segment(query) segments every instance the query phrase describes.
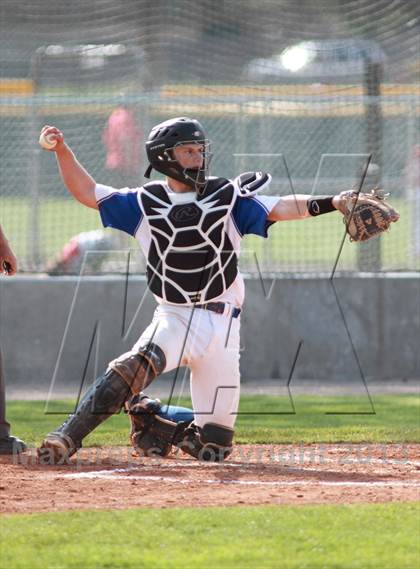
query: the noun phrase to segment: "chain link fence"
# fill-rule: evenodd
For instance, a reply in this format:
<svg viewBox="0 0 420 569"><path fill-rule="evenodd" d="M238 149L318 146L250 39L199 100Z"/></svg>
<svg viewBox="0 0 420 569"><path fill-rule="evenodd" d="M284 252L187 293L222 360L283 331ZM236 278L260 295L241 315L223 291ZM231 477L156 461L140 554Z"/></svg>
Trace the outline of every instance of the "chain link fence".
<svg viewBox="0 0 420 569"><path fill-rule="evenodd" d="M267 170L274 176L269 194L282 196L292 193L328 194L359 185L367 160L365 106L364 96L311 96L267 98L233 97L226 93L224 97L166 97L162 95L125 96L57 97L32 96L24 99L0 99L2 169L0 180L1 221L12 240L24 271L46 271L74 235L100 228L99 216L79 204L68 194L61 181L53 153L42 151L37 142L42 124L54 124L64 131L67 140L83 164L98 182L113 185L117 181L106 165L106 150L103 140L108 117L115 108L123 105L132 109L142 133L147 133L152 125L170 116L193 115L205 124L213 144L212 175L233 177L244 171ZM418 255L414 248L416 223L410 207L416 197L407 180L407 157L415 144L419 115L416 96L401 95L383 100L383 165L380 175L382 185L403 215L390 233L381 237L381 270L394 271L418 269ZM345 229L338 215L306 221L280 223L272 229L269 242L250 237L245 239L242 263L245 271L257 272L255 253L261 271L309 271L328 272L334 264ZM360 246L346 242L338 266L339 271L357 270ZM101 247L134 247L134 240L108 237L106 229ZM137 186L144 182L141 173L147 165L142 144L142 151ZM365 265L369 266L369 247L362 246ZM142 263L136 262L137 271L142 269ZM370 183L368 175L364 187Z"/></svg>
<svg viewBox="0 0 420 569"><path fill-rule="evenodd" d="M402 217L390 233L362 246L343 241L344 227L338 214L307 221L280 222L270 229L269 241L247 236L243 244L241 261L244 272L292 272L329 273L336 264L338 271L403 271L420 269L420 212L419 135L420 99L419 18L411 3L378 1L374 10L367 0L345 3L324 0L325 11L306 1L299 5L290 0L258 2L233 0L180 1L175 4L157 0L152 9L148 2L127 0L76 0L70 13L65 4L34 0L17 3L6 0L1 4L0 69L0 220L18 255L21 271L59 273L80 271L75 252L99 251L91 265L92 272L125 272L127 265L126 254L121 262L103 251L136 249L135 240L101 228L98 213L83 207L69 196L60 179L53 153L42 151L36 142L43 124L53 124L60 128L83 165L98 182L120 187L141 185L146 164L143 142L153 124L174 116L192 115L203 122L213 143L212 175L233 177L246 170L268 170L274 177L269 193L282 196L292 193L330 194L359 185L369 154L373 160L363 190L378 182L391 196ZM126 177L111 167L105 132L112 112L119 108L129 109L138 132L138 157L135 176ZM143 272L145 262L134 252L130 255L133 272ZM75 262L63 265L63 255Z"/></svg>

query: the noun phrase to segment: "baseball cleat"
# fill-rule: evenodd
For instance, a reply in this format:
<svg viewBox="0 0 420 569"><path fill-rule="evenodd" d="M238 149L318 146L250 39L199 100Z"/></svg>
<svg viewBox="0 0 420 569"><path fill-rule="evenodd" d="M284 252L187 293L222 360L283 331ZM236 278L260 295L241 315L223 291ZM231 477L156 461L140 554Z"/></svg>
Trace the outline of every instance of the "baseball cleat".
<svg viewBox="0 0 420 569"><path fill-rule="evenodd" d="M16 437L10 436L5 437L0 437L0 455L10 455L19 454L27 450L27 446L23 441Z"/></svg>
<svg viewBox="0 0 420 569"><path fill-rule="evenodd" d="M45 437L37 451L38 456L41 464L47 465L48 464L62 464L76 452L76 447L70 437L60 433L50 433Z"/></svg>

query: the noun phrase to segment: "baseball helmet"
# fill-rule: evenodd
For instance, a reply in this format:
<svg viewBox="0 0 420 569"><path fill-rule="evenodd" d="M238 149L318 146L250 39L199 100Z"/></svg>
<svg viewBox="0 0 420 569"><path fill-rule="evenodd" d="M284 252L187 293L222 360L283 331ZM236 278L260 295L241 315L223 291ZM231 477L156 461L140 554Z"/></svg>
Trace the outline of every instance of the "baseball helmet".
<svg viewBox="0 0 420 569"><path fill-rule="evenodd" d="M203 127L198 120L185 117L177 117L161 123L153 127L146 142L146 152L150 164L145 173L145 177L149 178L153 168L159 172L169 177L173 178L190 186L199 193L204 189L208 177L209 163L211 158L210 147L210 142L207 138ZM173 150L176 146L191 143L203 144L204 148L204 159L201 168L193 168L187 169L182 167L174 157Z"/></svg>

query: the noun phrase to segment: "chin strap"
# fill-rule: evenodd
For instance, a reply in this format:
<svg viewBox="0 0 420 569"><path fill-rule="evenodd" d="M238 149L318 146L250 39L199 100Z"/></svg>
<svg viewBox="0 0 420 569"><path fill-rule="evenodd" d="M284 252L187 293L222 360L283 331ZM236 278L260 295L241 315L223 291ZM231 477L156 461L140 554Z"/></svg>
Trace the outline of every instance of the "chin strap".
<svg viewBox="0 0 420 569"><path fill-rule="evenodd" d="M152 165L149 164L148 168L147 169L144 174L144 177L149 179L153 168Z"/></svg>

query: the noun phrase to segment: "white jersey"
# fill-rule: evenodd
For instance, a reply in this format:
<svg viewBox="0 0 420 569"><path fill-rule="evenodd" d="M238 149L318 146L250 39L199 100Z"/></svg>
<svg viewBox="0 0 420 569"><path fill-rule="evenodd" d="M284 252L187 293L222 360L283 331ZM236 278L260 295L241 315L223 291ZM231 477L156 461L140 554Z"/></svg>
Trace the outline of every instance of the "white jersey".
<svg viewBox="0 0 420 569"><path fill-rule="evenodd" d="M244 281L236 266L242 238L247 234L255 234L266 238L271 221L267 220L269 213L281 198L255 195L247 196L240 193L237 183L220 179L211 179L217 190L205 197L199 196L194 191L182 193L173 192L165 182L152 182L135 189L117 189L99 184L95 187L96 197L103 225L124 231L136 239L148 261L148 284L159 304L191 305L211 301L225 302L241 308L244 298ZM201 272L194 273L195 268L190 266L199 258L190 252L200 253L204 250L209 263L200 265ZM185 266L179 259L188 244L189 265ZM216 235L219 226L219 240L212 244L212 234ZM206 281L199 287L194 281L193 274L201 281ZM223 204L216 198L222 193L224 198ZM157 258L165 267L160 271ZM177 264L181 265L176 270L172 267ZM182 249L183 240L187 242ZM169 239L165 231L171 234Z"/></svg>

